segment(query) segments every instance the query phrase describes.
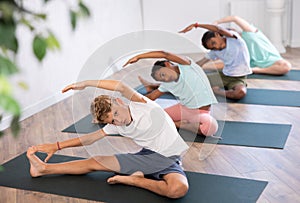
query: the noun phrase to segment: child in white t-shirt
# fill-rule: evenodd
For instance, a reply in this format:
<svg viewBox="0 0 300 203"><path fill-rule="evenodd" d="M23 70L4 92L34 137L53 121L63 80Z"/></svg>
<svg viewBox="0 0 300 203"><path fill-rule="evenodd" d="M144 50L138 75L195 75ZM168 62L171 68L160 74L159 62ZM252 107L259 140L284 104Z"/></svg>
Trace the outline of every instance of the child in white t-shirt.
<svg viewBox="0 0 300 203"><path fill-rule="evenodd" d="M216 94L224 96L231 99L241 99L246 95L247 89L246 87L247 85L246 81L247 75L252 74L252 71L250 67L250 58L248 50L246 44L239 34L233 31L230 31L214 25L202 24L195 23L189 26L180 32L184 33L190 30L195 27L195 28L200 27L210 30L203 34L202 40L202 44L205 48L211 50L205 57L197 63L202 66L206 63L211 60L220 60L224 63L224 67L222 67L222 71L219 72L222 81L219 80L219 77L214 74L208 74L208 78L209 78L214 91ZM225 90L223 90L219 87L224 87Z"/></svg>
<svg viewBox="0 0 300 203"><path fill-rule="evenodd" d="M291 64L286 60L282 58L282 57L276 48L267 37L263 34L261 30L252 25L244 19L238 16L227 16L212 23L216 25L224 23L230 23L232 22L239 26L242 31L240 35L247 45L250 57L250 65L254 74L259 74L283 75L289 72L291 68Z"/></svg>
<svg viewBox="0 0 300 203"><path fill-rule="evenodd" d="M29 148L27 152L27 156L30 162L30 173L32 177L37 177L50 174L84 174L95 171L108 171L120 173L110 178L106 181L110 184L124 184L138 187L146 189L163 196L171 198L179 198L185 195L188 190L188 182L185 174L180 164L181 155L189 148L180 136L172 120L159 105L133 90L133 89L119 81L109 80L89 80L69 85L63 89L63 93L70 90L80 90L90 86L120 92L123 96L131 101L128 106L121 98L116 98L106 95L102 95L95 98L91 105L91 111L96 121L107 124L104 128L77 138L70 139L65 141L35 146ZM96 156L86 159L68 162L46 164L50 157L57 151L65 148L89 145L101 139L109 134L114 134L117 133L130 138L143 148L139 152L131 154L117 154L110 156ZM35 155L37 151L44 152L48 154L44 162Z"/></svg>

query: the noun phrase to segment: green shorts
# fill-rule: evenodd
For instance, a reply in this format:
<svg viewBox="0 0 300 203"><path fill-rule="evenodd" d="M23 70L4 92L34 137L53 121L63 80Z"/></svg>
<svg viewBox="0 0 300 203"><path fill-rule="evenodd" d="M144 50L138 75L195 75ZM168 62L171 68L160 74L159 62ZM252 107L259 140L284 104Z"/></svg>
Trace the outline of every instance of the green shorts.
<svg viewBox="0 0 300 203"><path fill-rule="evenodd" d="M224 87L225 90L234 89L234 87L238 85L242 85L247 86L246 80L247 78L247 76L243 76L237 77L228 76L224 75L222 71L218 71L220 72L208 73L207 76L208 78L212 87L215 86Z"/></svg>

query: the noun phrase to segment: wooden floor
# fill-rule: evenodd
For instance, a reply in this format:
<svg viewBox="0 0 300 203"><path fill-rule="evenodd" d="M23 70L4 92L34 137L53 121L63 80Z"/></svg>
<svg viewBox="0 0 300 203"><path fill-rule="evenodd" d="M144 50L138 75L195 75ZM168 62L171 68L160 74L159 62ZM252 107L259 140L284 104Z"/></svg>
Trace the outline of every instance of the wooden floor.
<svg viewBox="0 0 300 203"><path fill-rule="evenodd" d="M209 146L201 144L191 144L190 150L184 158L183 163L185 170L206 173L268 181L269 183L257 202L283 203L281 202L300 202L300 127L299 123L300 119L300 108L237 104L228 104L226 112L226 120L272 123L292 124L292 128L286 144L284 150L261 148L218 145L214 146ZM1 152L0 155L0 163L3 163L13 158L26 151L29 146L49 142L54 142L77 136L77 134L73 134L61 133L60 131L88 113L88 104L86 101L82 102L79 96L74 96L56 104L21 122L22 128L20 135L15 139L7 129L5 136L0 139ZM80 199L42 193L9 188L4 187L0 187L0 202L7 203L48 202L75 202L77 203L94 202ZM290 81L255 80L248 80L248 88L264 88L273 89L296 90L300 91L300 82ZM59 152L61 154L87 157L94 153L98 153L99 148L82 148L73 149L66 149ZM290 61L295 69L300 69L300 48L294 49L288 48L286 54L282 55ZM138 83L135 74L127 74L125 82L129 82L135 87ZM120 151L131 151L130 144L125 146L120 146ZM116 77L118 80L124 78L124 72L121 71ZM124 139L122 138L114 138L106 142L115 143L115 139ZM89 98L95 94L94 91L84 98ZM199 160L199 155L204 156L205 160ZM207 149L213 151L207 155ZM192 58L196 59L198 57L192 54ZM102 153L109 152L106 148Z"/></svg>

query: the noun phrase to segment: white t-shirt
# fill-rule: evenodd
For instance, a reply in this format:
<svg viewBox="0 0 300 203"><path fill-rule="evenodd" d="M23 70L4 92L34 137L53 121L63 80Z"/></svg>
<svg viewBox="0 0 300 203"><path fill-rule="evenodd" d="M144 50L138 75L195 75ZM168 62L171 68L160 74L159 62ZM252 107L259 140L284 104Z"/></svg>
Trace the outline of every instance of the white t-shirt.
<svg viewBox="0 0 300 203"><path fill-rule="evenodd" d="M226 37L226 46L224 49L220 50L211 50L206 56L206 58L214 60L218 59L222 60L224 64L223 73L228 76L238 77L240 76L244 76L248 75L252 73L252 69L250 67L250 58L247 46L244 40L240 37L238 33L233 31L229 31L232 33L236 36L237 36L237 39L228 37Z"/></svg>
<svg viewBox="0 0 300 203"><path fill-rule="evenodd" d="M132 123L128 126L118 126L111 124L107 124L103 129L106 134L119 134L125 137L131 138L137 144L143 147L151 150L161 154L167 157L175 155L180 155L189 148L188 146L179 134L172 119L168 115L159 105L149 99L145 97L144 98L148 103L134 102L130 102L129 107L132 118Z"/></svg>

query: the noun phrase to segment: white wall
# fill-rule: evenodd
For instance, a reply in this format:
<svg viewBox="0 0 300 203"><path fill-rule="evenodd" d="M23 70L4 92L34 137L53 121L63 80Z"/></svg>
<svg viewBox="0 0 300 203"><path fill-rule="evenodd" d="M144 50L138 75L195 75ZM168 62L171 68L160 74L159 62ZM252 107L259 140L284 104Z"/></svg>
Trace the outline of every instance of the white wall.
<svg viewBox="0 0 300 203"><path fill-rule="evenodd" d="M142 0L143 15L144 23L144 29L149 30L160 30L172 32L176 33L187 26L191 24L196 22L207 23L212 23L213 20L220 18L222 13L224 4L222 0L209 0L211 1L203 0ZM199 29L196 31L192 31L185 34L180 34L200 46L200 36L206 31L203 29ZM186 53L190 52L187 49Z"/></svg>
<svg viewBox="0 0 300 203"><path fill-rule="evenodd" d="M257 26L268 36L269 32L268 15L266 9L264 0L184 0L186 1L178 0L142 0L143 16L145 29L159 29L172 32L177 32L192 23L198 22L205 23L210 23L220 18L230 14L233 15L238 15L245 18L247 20ZM300 19L299 9L300 9L300 0L285 0L285 9L282 18L282 41L285 46L300 47L300 28L297 24L297 19ZM205 30L203 29L199 29L196 31L192 31L183 35L184 36L200 46L200 39ZM234 10L231 6L232 2L244 3L245 5L249 4L249 7L245 7L240 10L238 9Z"/></svg>
<svg viewBox="0 0 300 203"><path fill-rule="evenodd" d="M300 15L299 11L300 7L300 1L298 0L293 0L292 2L292 6L291 13L292 11L291 28L291 35L290 46L293 47L300 47L300 28L299 23Z"/></svg>
<svg viewBox="0 0 300 203"><path fill-rule="evenodd" d="M17 82L22 81L26 82L30 90L23 90L16 86L14 89L15 97L20 103L22 110L22 119L26 118L63 99L69 94L61 95L61 89L70 83L75 82L82 67L90 55L92 55L96 49L105 43L114 38L130 32L142 30L141 5L139 0L94 0L84 1L90 9L92 17L83 21L79 21L77 29L73 33L69 22L69 14L66 8L73 1L51 1L46 8L42 8L39 4L40 0L29 0L24 2L36 11L46 11L48 15L47 23L51 28L61 43L61 51L54 52L48 52L44 61L40 64L32 54L31 42L33 37L29 31L24 27L17 30L19 40L19 53L17 57L17 61L21 68L21 73L12 78L12 82L16 84ZM11 119L9 115L5 115L3 121L0 125L0 129L4 129L8 127Z"/></svg>

